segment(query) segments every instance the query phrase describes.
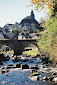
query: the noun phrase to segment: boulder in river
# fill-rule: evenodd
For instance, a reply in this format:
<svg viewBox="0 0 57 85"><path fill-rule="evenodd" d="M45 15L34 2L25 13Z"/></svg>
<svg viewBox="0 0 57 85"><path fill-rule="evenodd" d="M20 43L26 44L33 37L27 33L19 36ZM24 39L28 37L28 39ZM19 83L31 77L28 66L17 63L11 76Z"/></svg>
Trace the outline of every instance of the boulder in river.
<svg viewBox="0 0 57 85"><path fill-rule="evenodd" d="M32 78L32 76L36 76L41 75L37 72L33 72L31 75Z"/></svg>
<svg viewBox="0 0 57 85"><path fill-rule="evenodd" d="M5 73L10 71L6 69L3 70L2 71L1 69L0 74Z"/></svg>
<svg viewBox="0 0 57 85"><path fill-rule="evenodd" d="M13 64L9 64L8 66L13 66Z"/></svg>
<svg viewBox="0 0 57 85"><path fill-rule="evenodd" d="M4 76L8 76L6 73Z"/></svg>
<svg viewBox="0 0 57 85"><path fill-rule="evenodd" d="M35 66L33 66L32 68L31 66L31 70L32 74L33 72L37 72L37 71L39 68Z"/></svg>
<svg viewBox="0 0 57 85"><path fill-rule="evenodd" d="M37 69L31 69L32 74L33 72L37 72Z"/></svg>
<svg viewBox="0 0 57 85"><path fill-rule="evenodd" d="M40 55L40 54L36 54L36 58L41 56Z"/></svg>
<svg viewBox="0 0 57 85"><path fill-rule="evenodd" d="M48 77L43 77L42 80L47 80L45 81L49 80Z"/></svg>
<svg viewBox="0 0 57 85"><path fill-rule="evenodd" d="M19 58L15 58L15 59L11 61L16 62L22 61L23 60Z"/></svg>
<svg viewBox="0 0 57 85"><path fill-rule="evenodd" d="M22 62L27 62L28 60L29 59L26 59L22 60Z"/></svg>
<svg viewBox="0 0 57 85"><path fill-rule="evenodd" d="M20 68L21 67L21 63L17 64L16 63L16 68Z"/></svg>
<svg viewBox="0 0 57 85"><path fill-rule="evenodd" d="M52 73L52 75L57 75L57 73Z"/></svg>
<svg viewBox="0 0 57 85"><path fill-rule="evenodd" d="M57 83L57 77L52 80L56 83Z"/></svg>
<svg viewBox="0 0 57 85"><path fill-rule="evenodd" d="M21 64L21 69L29 69L29 66L26 64Z"/></svg>
<svg viewBox="0 0 57 85"><path fill-rule="evenodd" d="M7 66L6 69L10 69L14 67L11 66Z"/></svg>
<svg viewBox="0 0 57 85"><path fill-rule="evenodd" d="M38 67L34 66L32 67L30 68L32 69L40 69Z"/></svg>
<svg viewBox="0 0 57 85"><path fill-rule="evenodd" d="M37 76L28 77L32 80L39 80L39 77Z"/></svg>
<svg viewBox="0 0 57 85"><path fill-rule="evenodd" d="M54 78L55 77L50 77L49 79L51 82Z"/></svg>
<svg viewBox="0 0 57 85"><path fill-rule="evenodd" d="M1 69L5 69L5 67L1 67Z"/></svg>
<svg viewBox="0 0 57 85"><path fill-rule="evenodd" d="M5 69L9 69L13 68L13 64L8 64L10 65L5 66Z"/></svg>

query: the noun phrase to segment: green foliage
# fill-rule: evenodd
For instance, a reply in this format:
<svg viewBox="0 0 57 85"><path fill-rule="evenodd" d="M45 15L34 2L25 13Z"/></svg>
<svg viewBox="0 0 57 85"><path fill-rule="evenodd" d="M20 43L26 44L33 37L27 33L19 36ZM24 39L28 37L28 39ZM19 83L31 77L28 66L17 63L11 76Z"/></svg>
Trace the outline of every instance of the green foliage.
<svg viewBox="0 0 57 85"><path fill-rule="evenodd" d="M45 33L42 33L40 37L39 36L38 45L39 46L42 53L42 54L45 53L43 54L48 54L49 57L52 57L53 55L53 51L56 35L57 37L57 14L56 16L46 20L44 27L45 29Z"/></svg>
<svg viewBox="0 0 57 85"><path fill-rule="evenodd" d="M19 31L15 28L14 27L13 32L15 35L16 36L18 36Z"/></svg>
<svg viewBox="0 0 57 85"><path fill-rule="evenodd" d="M56 2L55 3L53 2L54 5L52 6L54 7L53 12L53 16L56 15L57 9L57 0L55 0Z"/></svg>

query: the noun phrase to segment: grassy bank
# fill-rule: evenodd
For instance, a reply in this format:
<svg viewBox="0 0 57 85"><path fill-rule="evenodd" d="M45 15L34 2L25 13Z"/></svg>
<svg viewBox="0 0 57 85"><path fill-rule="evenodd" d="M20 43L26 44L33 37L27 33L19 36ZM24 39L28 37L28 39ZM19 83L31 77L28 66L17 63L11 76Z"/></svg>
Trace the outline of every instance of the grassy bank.
<svg viewBox="0 0 57 85"><path fill-rule="evenodd" d="M39 53L38 50L28 50L30 51L25 51L23 52L24 54L34 56Z"/></svg>
<svg viewBox="0 0 57 85"><path fill-rule="evenodd" d="M8 51L2 51L0 52L6 55L7 54L11 54L15 52L12 50Z"/></svg>

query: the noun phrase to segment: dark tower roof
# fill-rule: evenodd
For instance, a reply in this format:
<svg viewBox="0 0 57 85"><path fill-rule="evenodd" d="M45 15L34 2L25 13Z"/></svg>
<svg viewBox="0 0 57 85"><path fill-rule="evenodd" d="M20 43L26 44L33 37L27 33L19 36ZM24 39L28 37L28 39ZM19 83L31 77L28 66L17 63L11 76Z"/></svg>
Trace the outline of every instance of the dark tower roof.
<svg viewBox="0 0 57 85"><path fill-rule="evenodd" d="M20 23L23 27L25 24L25 23L29 23L29 25L32 24L36 24L36 27L39 27L41 25L35 20L35 16L33 10L31 11L31 15L24 18Z"/></svg>
<svg viewBox="0 0 57 85"><path fill-rule="evenodd" d="M31 12L31 18L34 19L35 19L35 16L33 10Z"/></svg>

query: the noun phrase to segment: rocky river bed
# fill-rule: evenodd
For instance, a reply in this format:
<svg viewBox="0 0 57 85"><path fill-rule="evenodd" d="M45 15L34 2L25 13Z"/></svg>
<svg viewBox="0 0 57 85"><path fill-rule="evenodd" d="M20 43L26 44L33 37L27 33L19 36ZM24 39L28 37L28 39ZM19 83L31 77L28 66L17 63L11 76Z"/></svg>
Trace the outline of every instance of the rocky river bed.
<svg viewBox="0 0 57 85"><path fill-rule="evenodd" d="M41 59L37 57L38 58L26 57L22 57L22 55L18 56L17 57L15 56L14 56L9 59L9 61L4 61L2 66L1 64L0 67L0 85L57 85L57 68L49 65L47 64L43 64Z"/></svg>

